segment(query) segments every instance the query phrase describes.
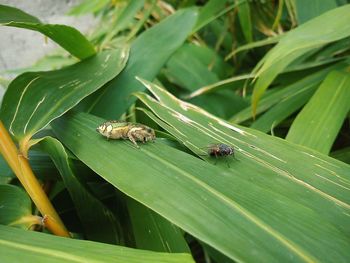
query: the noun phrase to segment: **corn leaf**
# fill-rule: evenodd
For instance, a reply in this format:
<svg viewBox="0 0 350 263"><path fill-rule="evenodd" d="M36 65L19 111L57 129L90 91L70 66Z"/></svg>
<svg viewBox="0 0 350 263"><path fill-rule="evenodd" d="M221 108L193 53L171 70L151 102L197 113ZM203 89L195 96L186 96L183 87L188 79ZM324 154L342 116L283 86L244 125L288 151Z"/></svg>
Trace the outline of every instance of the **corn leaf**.
<svg viewBox="0 0 350 263"><path fill-rule="evenodd" d="M254 69L257 77L257 81L254 87L252 101L253 113L255 114L257 105L259 100L265 91L279 73L280 73L290 64L295 60L307 53L323 46L327 44L350 36L350 5L346 5L327 12L290 31L286 34L284 36L274 48L270 50Z"/></svg>
<svg viewBox="0 0 350 263"><path fill-rule="evenodd" d="M101 87L121 72L125 65L128 57L128 48L122 48L114 50L102 52L95 56L63 69L45 72L31 72L22 74L12 81L5 94L2 104L0 115L1 118L12 134L20 141L25 138L29 138L49 124L54 119L60 116L73 107L84 98Z"/></svg>
<svg viewBox="0 0 350 263"><path fill-rule="evenodd" d="M37 31L43 34L48 37L54 41L69 52L74 56L80 59L84 59L91 56L95 54L96 52L92 44L76 29L65 25L49 24L43 24L40 20L35 17L28 14L16 8L4 5L0 5L0 25L7 26L22 28Z"/></svg>
<svg viewBox="0 0 350 263"><path fill-rule="evenodd" d="M216 241L214 248L236 260L254 262L257 258L266 262L283 262L292 260L296 262L319 261L339 261L345 261L350 257L349 248L349 228L350 220L347 214L350 208L349 174L350 166L316 152L261 133L250 129L230 124L211 115L199 108L177 99L163 89L146 81L142 81L157 99L156 100L144 94L137 95L156 115L148 114L159 124L195 153L214 165L216 160L204 156L203 147L213 143L224 143L233 147L236 151L236 159L217 161L216 166L221 166L225 172L218 177L212 172L201 172L202 180L212 187L237 209L231 216L238 220L223 230L224 232L234 229L235 233L231 236L230 249L225 251ZM203 237L202 241L212 245ZM230 168L226 167L229 161Z"/></svg>
<svg viewBox="0 0 350 263"><path fill-rule="evenodd" d="M20 261L29 263L40 262L43 258L47 263L72 262L90 262L137 263L141 262L146 263L152 263L156 262L163 263L192 263L194 262L189 254L172 254L153 252L106 244L88 241L69 239L31 231L27 231L0 225L0 258L1 262L16 262Z"/></svg>
<svg viewBox="0 0 350 263"><path fill-rule="evenodd" d="M115 119L120 117L136 99L130 96L133 92L145 90L143 86L135 80L135 76L138 75L151 79L155 78L159 71L169 58L183 43L191 31L197 19L197 12L195 8L189 8L180 10L165 19L158 24L147 30L138 36L131 45L130 57L126 67L119 76L109 83L99 98L91 112L107 119Z"/></svg>
<svg viewBox="0 0 350 263"><path fill-rule="evenodd" d="M334 71L328 74L328 75L314 95L294 121L290 129L286 138L288 141L305 146L325 154L329 153L343 123L350 109L350 73L337 71Z"/></svg>
<svg viewBox="0 0 350 263"><path fill-rule="evenodd" d="M65 149L59 141L51 137L46 137L40 141L40 145L50 156L60 172L65 185L68 190L76 208L79 217L83 225L87 238L90 240L113 244L121 244L122 239L121 232L121 228L114 214L88 190L86 185L76 174L76 169L69 158ZM93 209L94 213L91 213L91 206ZM89 206L85 206L88 202Z"/></svg>
<svg viewBox="0 0 350 263"><path fill-rule="evenodd" d="M31 209L31 201L29 197L24 190L19 187L13 185L5 184L0 184L0 224L5 225L11 225L23 228L29 228L33 223Z"/></svg>

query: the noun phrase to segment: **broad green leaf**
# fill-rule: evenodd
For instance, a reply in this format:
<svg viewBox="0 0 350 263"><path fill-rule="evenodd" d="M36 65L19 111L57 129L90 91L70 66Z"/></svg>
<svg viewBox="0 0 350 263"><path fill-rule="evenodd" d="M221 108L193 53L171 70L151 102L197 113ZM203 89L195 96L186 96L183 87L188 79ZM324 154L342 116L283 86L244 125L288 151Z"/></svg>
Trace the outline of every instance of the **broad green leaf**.
<svg viewBox="0 0 350 263"><path fill-rule="evenodd" d="M43 34L51 39L65 49L74 56L80 59L84 59L95 54L95 50L92 44L77 30L75 28L64 25L52 24L44 24L38 19L16 8L4 5L0 5L0 25L9 26L27 29L37 31Z"/></svg>
<svg viewBox="0 0 350 263"><path fill-rule="evenodd" d="M251 13L250 7L248 1L246 1L244 2L238 6L238 16L243 34L245 38L248 43L253 41L253 37Z"/></svg>
<svg viewBox="0 0 350 263"><path fill-rule="evenodd" d="M313 18L318 16L327 11L335 8L338 6L336 0L310 0L306 1L302 0L294 0L295 2L296 13L298 22L300 24L304 23L309 20Z"/></svg>
<svg viewBox="0 0 350 263"><path fill-rule="evenodd" d="M153 79L169 58L183 43L192 30L197 18L197 13L196 9L191 8L180 10L163 20L158 24L147 30L137 37L131 45L130 57L126 67L120 75L109 83L98 100L92 111L96 115L102 116L107 119L117 119L124 113L135 100L134 98L130 96L133 92L145 90L143 86L134 79L136 75L142 76L146 78Z"/></svg>
<svg viewBox="0 0 350 263"><path fill-rule="evenodd" d="M341 39L350 36L350 5L346 5L327 12L315 18L293 30L289 31L272 50L270 50L254 69L257 79L253 92L252 101L253 113L255 114L257 105L259 100L265 91L279 73L281 73L288 65L308 52L321 47L327 44Z"/></svg>
<svg viewBox="0 0 350 263"><path fill-rule="evenodd" d="M250 127L263 132L268 132L271 130L281 122L291 115L299 109L308 101L315 91L317 87L316 84L312 84L304 87L293 94L284 99L283 99L271 108L256 120Z"/></svg>
<svg viewBox="0 0 350 263"><path fill-rule="evenodd" d="M214 245L206 240L202 240L233 259L255 263L257 257L262 262L282 262L291 261L295 262L322 261L346 261L350 256L349 228L350 220L347 215L350 209L349 173L350 166L321 154L274 137L263 134L254 130L230 124L188 103L179 100L161 88L151 83L142 81L158 100L144 94L137 95L157 116L149 113L157 123L181 141L191 150L209 162L216 163L209 157L203 156L203 147L212 143L223 143L233 146L237 152L235 158L229 161L230 169L224 159L216 164L222 168L222 174L207 171L201 173L201 179L230 203L238 208L234 227L235 234L231 236L230 251L225 251L217 241ZM226 231L232 227L227 228L220 231ZM199 170L201 165L195 168Z"/></svg>
<svg viewBox="0 0 350 263"><path fill-rule="evenodd" d="M19 187L13 185L5 184L0 184L0 224L5 225L10 225L22 228L28 228L32 225L41 221L39 218L32 215L31 210L31 201L29 197L24 190Z"/></svg>
<svg viewBox="0 0 350 263"><path fill-rule="evenodd" d="M340 129L350 109L350 74L338 71L332 71L326 78L308 103L298 115L291 126L286 139L291 142L305 146L325 154L329 153Z"/></svg>
<svg viewBox="0 0 350 263"><path fill-rule="evenodd" d="M156 262L163 263L194 263L189 254L171 254L147 251L89 241L77 240L59 237L42 233L17 229L0 225L0 262L26 262L31 263L44 261L49 263L74 262L91 262L136 263L152 263Z"/></svg>
<svg viewBox="0 0 350 263"><path fill-rule="evenodd" d="M121 72L125 65L128 57L128 48L123 48L114 50L102 52L95 56L68 67L59 70L44 72L34 72L24 73L12 81L5 94L2 104L0 115L2 120L17 140L21 141L24 137L29 138L49 124L54 119L60 116L73 107L84 98L101 87Z"/></svg>
<svg viewBox="0 0 350 263"><path fill-rule="evenodd" d="M255 223L255 217L245 210L227 194L231 193L238 196L242 194L235 191L238 186L250 191L259 189L253 185L251 190L248 182L241 184L237 173L233 178L237 179L228 186L227 181L230 176L225 170L202 161L192 156L168 146L158 143L150 143L138 149L132 146L130 142L116 141L108 141L95 132L95 127L103 120L86 114L81 113L76 115L58 118L52 125L58 136L73 153L102 177L120 190L166 218L186 231L226 254L232 258L241 260L252 255L248 251L260 251L259 256L264 256L272 261L274 252L271 248L264 252L259 247L259 243L268 242L273 247L284 247L271 235L264 235L266 225L261 222ZM256 243L251 244L250 239L257 239ZM88 143L95 140L94 144ZM207 227L209 222L212 227ZM247 250L241 248L245 246Z"/></svg>
<svg viewBox="0 0 350 263"><path fill-rule="evenodd" d="M137 248L161 252L180 253L190 253L190 250L184 238L183 233L180 229L153 211L132 199L128 197L127 204L132 226L135 242Z"/></svg>
<svg viewBox="0 0 350 263"><path fill-rule="evenodd" d="M175 130L187 135L185 145L189 145L193 141L198 153L200 147L219 140L219 136L225 136L224 142L233 136L245 138L246 142L235 143L240 151L237 156L238 161L231 161L231 169L227 169L226 162L221 162L216 166L206 163L170 147L158 143L144 145L139 149L134 148L129 141L108 141L95 133L95 127L103 120L83 114L58 119L52 124L59 137L77 156L105 179L128 195L149 207L190 233L232 258L241 261L253 261L258 257L270 262L280 262L288 258L295 258L297 262L316 257L330 257L340 259L348 257L347 237L349 220L346 214L350 208L345 202L350 200L349 192L337 185L327 185L328 181L316 182L312 172L316 172L330 180L336 180L336 184L347 184L346 175L350 167L329 158L323 161L318 158L328 158L309 152L298 152L286 163L286 152L277 157L276 150L286 143L274 138L270 139L277 142L274 148L269 140L258 141L252 146L247 139L256 140L257 135L269 137L259 133L254 134L235 128L235 132L226 127L223 132L231 132L227 136L215 130L208 124L201 133L196 131L201 128L202 123L195 127L184 125L170 108L161 107L164 113L178 121ZM302 162L308 173L299 170L290 174L284 169L295 169L293 162ZM211 125L224 129L215 119L211 119ZM328 169L332 169L340 178L335 179ZM305 165L305 158L313 160L312 165ZM289 151L297 146L287 144ZM180 104L189 111L188 104ZM330 251L326 249L330 244L334 245ZM267 150L266 147L272 147L275 151ZM335 169L330 162L337 163ZM209 122L204 116L202 121ZM205 132L210 132L210 139ZM302 153L304 160L299 160ZM288 218L287 222L280 218ZM315 166L318 162L322 167ZM94 144L88 143L94 140Z"/></svg>
<svg viewBox="0 0 350 263"><path fill-rule="evenodd" d="M89 240L97 241L105 243L116 244L120 244L122 239L120 226L114 214L103 204L97 199L93 195L87 188L87 186L79 179L74 171L74 167L71 160L69 160L68 155L62 144L57 140L51 137L46 137L40 141L40 145L51 157L58 169L74 203L76 210L85 230L84 232Z"/></svg>

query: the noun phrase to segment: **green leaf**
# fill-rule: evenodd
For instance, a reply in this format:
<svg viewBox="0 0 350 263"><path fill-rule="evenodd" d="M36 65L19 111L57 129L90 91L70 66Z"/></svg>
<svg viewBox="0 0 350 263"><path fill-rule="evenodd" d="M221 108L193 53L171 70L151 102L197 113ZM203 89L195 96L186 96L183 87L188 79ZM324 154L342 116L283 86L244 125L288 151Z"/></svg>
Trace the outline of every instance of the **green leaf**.
<svg viewBox="0 0 350 263"><path fill-rule="evenodd" d="M145 90L143 86L134 79L136 75L142 76L149 79L153 79L174 51L176 51L183 43L190 33L197 18L197 11L193 8L180 10L165 19L158 24L147 30L135 39L131 46L130 57L126 67L119 76L109 83L98 100L96 105L91 112L97 115L102 116L107 119L115 119L121 116L136 99L130 96L133 92Z"/></svg>
<svg viewBox="0 0 350 263"><path fill-rule="evenodd" d="M76 115L58 118L52 125L57 135L72 152L98 174L121 191L150 208L185 230L227 254L233 256L233 248L237 242L243 242L241 234L237 234L236 227L241 224L240 229L248 229L253 232L262 230L244 220L244 216L239 213L239 209L219 191L215 185L216 180L222 186L227 176L223 170L164 144L156 143L143 145L139 150L132 146L130 142L122 141L108 141L95 132L95 128L104 120L85 114L81 113ZM208 222L212 225L209 229ZM207 179L211 182L203 182ZM231 238L237 236L236 240Z"/></svg>
<svg viewBox="0 0 350 263"><path fill-rule="evenodd" d="M271 49L255 68L254 71L258 79L254 87L252 101L253 113L255 113L258 101L268 87L277 75L283 71L288 65L310 51L321 47L327 44L344 38L350 35L350 25L349 21L350 17L350 5L346 5L327 12L315 18L293 30L289 31L279 42L273 49Z"/></svg>
<svg viewBox="0 0 350 263"><path fill-rule="evenodd" d="M190 253L190 250L186 242L180 229L153 211L132 199L128 197L127 204L132 226L133 232L137 248L161 252L182 253Z"/></svg>
<svg viewBox="0 0 350 263"><path fill-rule="evenodd" d="M290 96L282 100L272 107L255 121L253 123L250 127L263 132L268 132L271 130L281 122L291 115L305 104L310 98L313 94L317 88L317 84L312 84L299 90Z"/></svg>
<svg viewBox="0 0 350 263"><path fill-rule="evenodd" d="M259 103L256 110L256 114L259 114L269 109L275 105L282 100L286 100L292 97L297 94L301 91L312 87L319 84L326 76L330 71L339 68L343 68L347 65L340 63L322 70L320 70L292 83L292 84L282 88L277 88L270 90L270 93L263 97ZM251 107L249 106L235 115L230 119L230 122L237 123L241 123L253 117L252 114Z"/></svg>
<svg viewBox="0 0 350 263"><path fill-rule="evenodd" d="M219 75L226 75L230 68L214 51L206 47L203 47L190 44L185 44L174 53L166 64L166 74L171 81L190 91L194 91L203 86L214 83L219 81ZM191 60L191 64L187 62Z"/></svg>
<svg viewBox="0 0 350 263"><path fill-rule="evenodd" d="M294 0L295 2L296 13L298 22L300 24L304 23L309 20L320 15L325 12L332 9L337 7L337 1L335 0L310 0L306 1L302 0Z"/></svg>
<svg viewBox="0 0 350 263"><path fill-rule="evenodd" d="M350 105L349 101L350 95L350 74L338 71L334 71L329 74L311 99L298 115L291 126L286 139L291 142L305 146L325 154L328 154L350 109Z"/></svg>
<svg viewBox="0 0 350 263"><path fill-rule="evenodd" d="M1 262L39 262L45 259L45 262L51 263L52 262L58 263L63 262L87 262L140 263L152 263L156 262L163 263L194 263L189 254L171 254L138 250L130 248L94 242L64 238L36 232L17 229L0 225L0 258Z"/></svg>
<svg viewBox="0 0 350 263"><path fill-rule="evenodd" d="M192 63L188 63L188 60L183 58L180 54L171 58L167 64L167 75L170 80L178 85L183 88L191 92L197 91L200 87L210 84L218 82L218 78L215 73L208 70L208 68L201 64L197 61L189 58Z"/></svg>
<svg viewBox="0 0 350 263"><path fill-rule="evenodd" d="M32 215L31 210L31 201L29 197L24 190L16 186L7 184L0 184L0 224L7 225L14 225L18 227L25 228L29 227L38 220Z"/></svg>
<svg viewBox="0 0 350 263"><path fill-rule="evenodd" d="M12 134L20 141L25 137L29 138L49 124L54 119L60 116L73 107L84 98L101 87L121 72L125 65L128 57L128 48L123 48L110 51L106 51L76 64L59 70L44 72L36 72L24 73L12 81L5 94L2 104L0 115L1 119L9 129Z"/></svg>
<svg viewBox="0 0 350 263"><path fill-rule="evenodd" d="M350 166L321 154L253 130L230 124L188 103L179 100L161 88L151 83L142 81L158 100L144 94L137 95L157 116L149 115L191 150L209 162L215 163L209 156L203 157L203 147L212 143L226 143L236 150L236 160L216 162L222 168L221 172L202 171L200 177L202 182L218 194L238 210L230 214L236 220L225 228L217 231L217 236L234 228L235 233L231 237L229 251L221 246L222 237L213 244L202 238L202 240L233 259L241 261L254 262L258 257L261 262L284 262L292 260L296 262L313 261L346 261L350 256L349 228L350 192L348 187L350 181L347 175L350 173ZM198 172L203 165L193 166ZM177 162L178 167L184 162ZM221 207L220 214L225 210ZM211 224L213 228L218 224ZM230 168L226 167L229 161ZM224 220L225 215L221 214Z"/></svg>
<svg viewBox="0 0 350 263"><path fill-rule="evenodd" d="M206 94L199 97L196 97L188 101L189 102L201 107L211 113L219 117L226 119L245 108L249 105L249 102L233 92L228 90L223 90L210 94Z"/></svg>
<svg viewBox="0 0 350 263"><path fill-rule="evenodd" d="M253 40L253 33L251 17L251 12L250 7L248 1L246 1L239 5L238 10L238 16L242 30L244 36L247 42L252 42Z"/></svg>
<svg viewBox="0 0 350 263"><path fill-rule="evenodd" d="M40 141L40 145L51 157L60 172L65 185L75 205L76 210L85 230L84 232L89 240L98 241L113 244L121 244L121 231L120 226L114 215L106 206L93 196L93 194L88 190L86 185L75 175L73 163L69 160L68 155L62 144L57 140L51 137L46 137ZM93 214L92 211L92 206L93 208Z"/></svg>
<svg viewBox="0 0 350 263"><path fill-rule="evenodd" d="M79 31L74 28L64 25L60 25L44 24L38 19L16 8L4 5L0 5L0 25L9 26L28 29L40 32L54 41L73 55L80 59L84 59L95 54L95 50L93 46Z"/></svg>

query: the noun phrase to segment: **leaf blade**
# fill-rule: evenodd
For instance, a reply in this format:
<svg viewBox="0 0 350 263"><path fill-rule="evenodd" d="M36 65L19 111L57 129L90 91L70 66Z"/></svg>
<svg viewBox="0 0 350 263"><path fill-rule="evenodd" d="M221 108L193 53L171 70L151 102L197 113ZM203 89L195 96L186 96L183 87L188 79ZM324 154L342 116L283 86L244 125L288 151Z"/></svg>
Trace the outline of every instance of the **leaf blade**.
<svg viewBox="0 0 350 263"><path fill-rule="evenodd" d="M287 135L286 140L311 148L325 154L329 153L336 137L346 116L350 109L350 104L348 100L350 96L350 74L337 71L332 71L327 76L311 99L295 119Z"/></svg>
<svg viewBox="0 0 350 263"><path fill-rule="evenodd" d="M134 263L143 262L151 263L155 262L168 263L179 263L184 262L189 263L194 262L188 254L172 254L153 252L106 244L88 241L69 239L31 231L26 231L0 225L0 259L4 262L12 262L20 259L26 262L37 262L45 258L45 262L56 262L58 263L63 261L68 262L115 262L119 263L126 262Z"/></svg>
<svg viewBox="0 0 350 263"><path fill-rule="evenodd" d="M97 53L96 52L92 44L75 28L63 25L59 25L45 24L41 23L39 19L24 12L16 8L4 5L0 5L0 25L9 26L27 29L37 31L43 34L51 39L61 46L73 55L80 59L84 59L93 55Z"/></svg>
<svg viewBox="0 0 350 263"><path fill-rule="evenodd" d="M350 17L350 5L344 5L344 6L333 9L315 18L293 30L289 31L279 42L273 49L271 49L254 69L258 79L254 87L252 98L252 103L253 113L256 112L257 103L265 91L279 73L281 73L291 62L312 50L321 47L326 44L346 37L350 35L350 25L348 21ZM324 21L329 21L329 23L324 24ZM322 31L318 30L322 25Z"/></svg>
<svg viewBox="0 0 350 263"><path fill-rule="evenodd" d="M186 146L198 155L204 154L200 148L211 143L225 143L232 146L236 149L236 162L230 172L243 180L249 178L251 184L246 188L238 182L230 184L230 192L224 191L227 195L264 222L268 222L269 227L280 234L279 237L285 238L287 242L286 247L290 245L294 248L291 253L295 253L304 260L324 260L336 249L340 253L338 246L347 242L349 218L342 213L350 209L349 203L350 199L349 188L350 182L346 175L349 171L349 166L313 151L287 143L283 140L262 134L253 130L229 124L188 103L179 100L161 88L146 81L142 81L158 100L142 94L137 95L162 121L156 122L167 130ZM253 192L253 185L261 187L257 198L246 202L241 197L235 196L235 192L243 191L245 195ZM317 241L317 244L312 241L320 240L317 235L333 236L337 244ZM252 202L261 202L267 204L261 211L257 206L250 208ZM313 222L318 220L317 233L310 230L308 224ZM308 209L303 212L301 208L291 207L294 201ZM273 200L280 200L284 206L276 206ZM279 222L276 218L289 218L288 222ZM343 254L338 260L344 260L350 256ZM225 178L227 187L230 180ZM249 251L244 255L249 258ZM227 166L222 161L221 166ZM338 211L341 206L344 211ZM286 230L293 224L292 229ZM271 197L278 193L278 197ZM267 198L265 202L261 200Z"/></svg>
<svg viewBox="0 0 350 263"><path fill-rule="evenodd" d="M197 13L196 9L191 8L177 11L175 14L165 19L160 23L143 33L132 43L130 53L130 58L126 67L118 77L109 83L94 107L91 112L96 115L109 119L119 118L136 99L129 96L134 92L144 90L144 87L135 80L135 76L138 75L152 79L156 76L161 68L175 50L180 47L190 33L197 18ZM152 60L152 66L147 66L151 58Z"/></svg>
<svg viewBox="0 0 350 263"><path fill-rule="evenodd" d="M85 97L100 88L107 82L119 74L124 67L128 57L128 48L115 49L117 50L103 52L94 57L88 59L71 66L58 70L43 72L24 73L18 77L11 83L6 92L2 103L0 115L5 124L13 135L20 141L26 137L30 137L42 129L54 119L60 116L74 106Z"/></svg>

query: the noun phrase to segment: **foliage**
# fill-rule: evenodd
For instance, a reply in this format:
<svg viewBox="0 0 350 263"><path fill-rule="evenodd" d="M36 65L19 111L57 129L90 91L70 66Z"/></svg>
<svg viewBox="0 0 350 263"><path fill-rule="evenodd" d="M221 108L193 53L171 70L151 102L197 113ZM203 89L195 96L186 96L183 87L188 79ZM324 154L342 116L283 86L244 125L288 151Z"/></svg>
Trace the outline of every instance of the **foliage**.
<svg viewBox="0 0 350 263"><path fill-rule="evenodd" d="M94 30L86 37L72 27L46 24L17 8L0 5L0 25L35 30L49 37L70 54L59 51L45 57L7 84L0 111L0 149L3 158L0 162L0 261L58 262L63 260L89 262L346 262L350 260L350 165L349 111L350 107L350 5L346 1L326 0L235 1L231 0L185 1L105 1L85 1L71 10L70 15L93 13L100 21ZM119 119L145 124L156 130L157 141L134 147L129 140L107 140L96 132L96 128L107 119ZM212 157L207 148L214 144L225 144L234 149L234 156ZM52 233L46 235L22 229L28 229Z"/></svg>

